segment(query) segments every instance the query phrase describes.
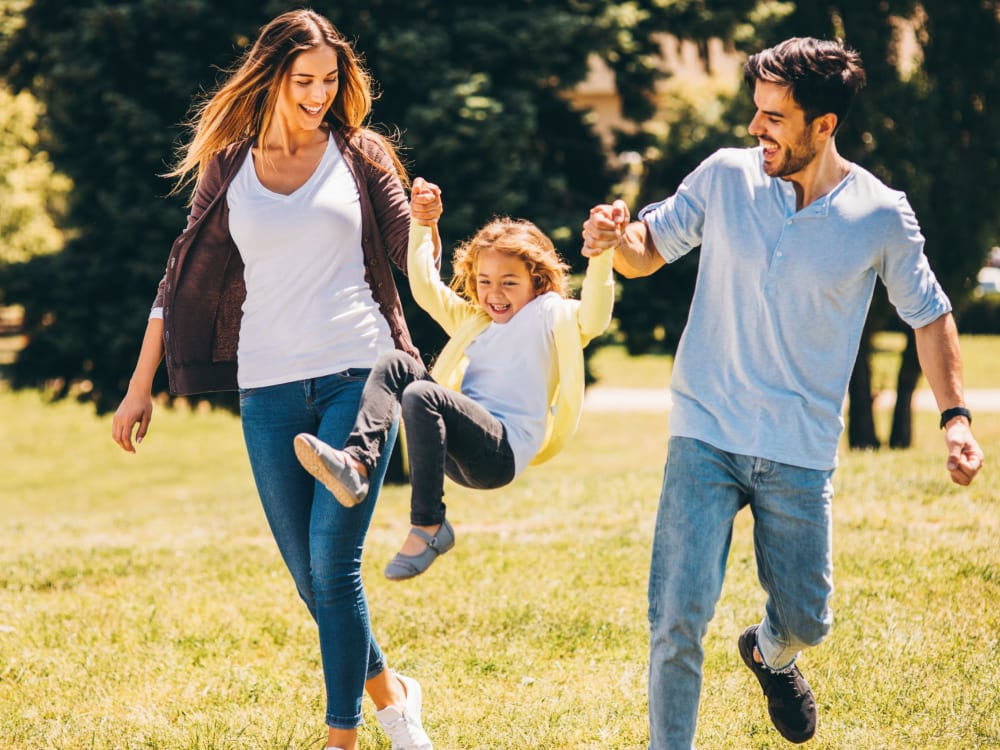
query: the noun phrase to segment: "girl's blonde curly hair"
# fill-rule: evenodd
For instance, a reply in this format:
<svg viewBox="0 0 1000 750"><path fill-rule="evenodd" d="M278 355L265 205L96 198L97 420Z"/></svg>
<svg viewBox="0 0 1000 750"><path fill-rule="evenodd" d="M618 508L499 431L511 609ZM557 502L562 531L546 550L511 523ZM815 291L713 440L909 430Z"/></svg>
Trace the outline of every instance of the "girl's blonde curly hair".
<svg viewBox="0 0 1000 750"><path fill-rule="evenodd" d="M569 267L559 256L552 242L536 225L529 221L503 217L494 219L481 228L473 237L460 245L455 251L452 263L454 269L450 287L471 301L478 303L476 268L479 255L482 251L495 250L520 259L525 263L534 285L536 296L552 291L565 298L569 296L568 273Z"/></svg>

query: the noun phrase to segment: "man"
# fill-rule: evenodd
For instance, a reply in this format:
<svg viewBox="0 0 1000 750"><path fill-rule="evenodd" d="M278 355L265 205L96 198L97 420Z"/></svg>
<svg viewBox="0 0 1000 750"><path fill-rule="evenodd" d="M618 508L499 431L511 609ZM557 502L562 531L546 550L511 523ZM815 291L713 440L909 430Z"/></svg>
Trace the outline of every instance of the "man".
<svg viewBox="0 0 1000 750"><path fill-rule="evenodd" d="M614 245L616 269L627 278L648 275L700 245L701 253L696 290L672 374L671 438L655 530L649 586L650 650L649 698L651 750L688 750L693 747L703 660L702 640L720 594L735 514L746 504L752 509L758 576L767 595L763 621L746 629L738 640L739 654L763 687L773 724L786 739L798 743L812 738L817 724L813 693L794 662L802 649L820 643L832 623L831 482L843 425L841 409L877 276L882 279L901 318L915 329L920 362L942 414L951 479L964 486L973 480L983 461L964 402L958 340L949 302L928 266L919 227L906 198L837 153L834 137L865 77L859 55L838 42L796 37L750 57L743 70L757 109L748 131L760 144L754 149L720 149L688 176L673 196L643 209L633 224L623 201L595 207L584 227L584 254L592 255Z"/></svg>

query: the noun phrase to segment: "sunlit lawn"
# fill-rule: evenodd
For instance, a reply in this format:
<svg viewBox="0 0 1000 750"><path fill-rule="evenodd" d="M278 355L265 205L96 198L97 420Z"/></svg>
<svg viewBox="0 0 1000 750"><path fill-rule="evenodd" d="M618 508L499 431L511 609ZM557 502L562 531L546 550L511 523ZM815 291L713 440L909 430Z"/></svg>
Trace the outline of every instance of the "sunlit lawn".
<svg viewBox="0 0 1000 750"><path fill-rule="evenodd" d="M160 409L138 456L125 455L109 440L110 421L75 403L44 406L37 394L0 392L0 509L0 747L4 750L322 748L322 686L315 632L275 551L253 489L236 419L226 413ZM406 488L388 487L380 500L369 541L365 572L376 633L393 666L420 679L425 689L425 723L439 750L646 747L646 583L649 547L667 435L665 414L587 412L577 438L564 453L500 492L473 492L449 485L447 499L459 544L422 578L406 583L387 583L380 571L406 533ZM1000 495L991 465L971 489L949 484L935 415L919 412L915 420L916 446L907 452L842 453L835 504L836 624L829 638L800 662L818 694L820 731L809 747L827 750L905 748L966 749L1000 746ZM744 626L760 618L762 601L753 562L749 518L738 520L726 587L706 640L707 660L698 744L707 750L787 747L770 725L759 689L737 655L734 641ZM596 360L614 366L608 384L665 385L667 363L660 357L632 363L610 350ZM983 387L1000 350L987 340L970 358L970 386ZM993 459L1000 453L1000 414L976 414L976 433ZM362 749L389 748L367 705Z"/></svg>

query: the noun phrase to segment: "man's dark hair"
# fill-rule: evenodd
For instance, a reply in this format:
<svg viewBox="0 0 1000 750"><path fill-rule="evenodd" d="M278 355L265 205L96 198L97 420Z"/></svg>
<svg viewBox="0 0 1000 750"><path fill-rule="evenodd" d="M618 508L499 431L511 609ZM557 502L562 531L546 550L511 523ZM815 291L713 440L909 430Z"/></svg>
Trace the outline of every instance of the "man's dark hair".
<svg viewBox="0 0 1000 750"><path fill-rule="evenodd" d="M846 117L854 97L865 85L866 77L860 55L855 51L846 47L841 40L832 41L809 38L792 38L751 56L744 65L744 80L752 91L759 80L789 87L793 99L804 111L807 124L826 112L837 115L836 132Z"/></svg>

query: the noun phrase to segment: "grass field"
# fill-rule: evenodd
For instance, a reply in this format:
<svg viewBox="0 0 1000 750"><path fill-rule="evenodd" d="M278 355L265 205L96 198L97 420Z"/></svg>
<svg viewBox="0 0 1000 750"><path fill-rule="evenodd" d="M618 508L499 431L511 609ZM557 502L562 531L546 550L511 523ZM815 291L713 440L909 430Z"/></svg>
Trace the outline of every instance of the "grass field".
<svg viewBox="0 0 1000 750"><path fill-rule="evenodd" d="M157 409L150 435L134 457L110 441L110 421L75 403L44 405L37 394L0 391L0 440L4 454L0 493L0 746L4 750L206 750L322 748L322 686L315 632L275 551L253 489L236 418L219 412ZM365 571L375 631L393 666L420 679L425 689L425 725L439 750L645 748L646 739L646 583L649 549L667 435L666 415L586 413L579 434L564 453L500 492L476 492L449 485L447 498L458 546L415 582L389 583L379 573L406 533L407 494L402 486L384 490L370 534ZM990 464L971 489L949 484L935 414L915 415L916 446L907 452L843 453L835 483L835 628L825 643L802 657L801 666L815 689L821 714L815 750L1000 748L1000 492ZM747 515L738 518L726 587L709 631L698 745L706 750L734 750L787 747L770 725L759 689L734 648L739 632L762 615ZM629 362L611 349L596 360L608 385L665 385L667 364L661 357ZM986 339L965 346L970 387L988 387L999 345ZM1000 452L1000 414L976 414L976 432L991 462ZM361 748L388 750L367 705Z"/></svg>

